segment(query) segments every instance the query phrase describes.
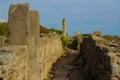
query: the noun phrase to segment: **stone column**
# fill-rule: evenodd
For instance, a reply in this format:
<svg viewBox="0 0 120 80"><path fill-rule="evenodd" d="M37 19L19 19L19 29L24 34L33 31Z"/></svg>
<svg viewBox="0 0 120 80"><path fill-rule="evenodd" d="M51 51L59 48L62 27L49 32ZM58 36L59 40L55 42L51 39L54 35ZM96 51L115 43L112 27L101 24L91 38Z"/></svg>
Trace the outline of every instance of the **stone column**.
<svg viewBox="0 0 120 80"><path fill-rule="evenodd" d="M26 52L27 58L26 56L27 60L23 60L27 63L27 79L25 80L40 80L40 67L39 60L40 62L39 56L40 58L39 53L39 35L40 31L39 26L39 16L37 11L29 11L29 4L13 4L10 6L9 13L9 26L8 24L9 30L9 42L10 44L21 45L27 45L28 47L28 52Z"/></svg>
<svg viewBox="0 0 120 80"><path fill-rule="evenodd" d="M9 32L9 43L12 44L20 45L21 44L27 44L28 33L29 21L29 13L28 15L29 9L29 4L13 4L10 6L9 13L9 22L8 26Z"/></svg>
<svg viewBox="0 0 120 80"><path fill-rule="evenodd" d="M28 42L28 58L29 56L28 61L28 66L27 64L28 68L28 80L40 80L40 67L39 60L40 62L39 56L40 58L39 53L39 34L40 32L39 29L40 31L39 26L39 16L37 11L29 11L30 23L30 25L28 35L29 36L28 39L29 39Z"/></svg>
<svg viewBox="0 0 120 80"><path fill-rule="evenodd" d="M66 20L65 17L62 21L62 33L64 38L66 38L66 33L67 35L66 28Z"/></svg>

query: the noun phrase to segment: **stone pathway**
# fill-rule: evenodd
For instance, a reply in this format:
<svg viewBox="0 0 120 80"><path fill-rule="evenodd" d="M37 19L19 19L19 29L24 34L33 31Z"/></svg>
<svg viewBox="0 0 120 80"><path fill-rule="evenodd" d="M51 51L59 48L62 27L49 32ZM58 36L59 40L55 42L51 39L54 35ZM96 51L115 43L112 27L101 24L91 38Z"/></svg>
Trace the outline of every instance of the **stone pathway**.
<svg viewBox="0 0 120 80"><path fill-rule="evenodd" d="M67 55L63 56L54 64L50 74L51 80L83 80L80 73L76 70L75 70L73 65L72 64L73 60L76 55L77 54L73 54L71 53L69 54L65 54Z"/></svg>

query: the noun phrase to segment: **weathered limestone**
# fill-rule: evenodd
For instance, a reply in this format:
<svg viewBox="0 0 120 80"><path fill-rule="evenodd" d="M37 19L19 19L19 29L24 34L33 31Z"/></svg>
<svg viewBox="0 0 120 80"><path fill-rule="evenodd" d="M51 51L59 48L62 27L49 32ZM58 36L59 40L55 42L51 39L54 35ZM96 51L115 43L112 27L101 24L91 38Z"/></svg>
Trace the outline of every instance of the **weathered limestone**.
<svg viewBox="0 0 120 80"><path fill-rule="evenodd" d="M28 80L40 80L40 68L39 59L40 61L39 54L39 31L40 33L39 29L40 31L39 26L39 15L37 11L29 11L30 21L30 23L28 35L29 36L28 39Z"/></svg>
<svg viewBox="0 0 120 80"><path fill-rule="evenodd" d="M9 13L9 22L8 26L9 30L9 43L12 44L20 45L21 44L27 44L28 34L29 20L29 4L13 4L10 6Z"/></svg>
<svg viewBox="0 0 120 80"><path fill-rule="evenodd" d="M0 36L0 47L3 47L5 44L5 36Z"/></svg>
<svg viewBox="0 0 120 80"><path fill-rule="evenodd" d="M40 72L41 77L40 75L40 80L49 80L46 78L48 78L50 70L51 70L52 66L52 64L56 62L56 61L62 54L63 53L62 44L61 40L59 36L58 37L54 36L56 37L53 36L51 37L40 37L40 49L39 47L40 53L39 57L40 59L40 63L41 66L40 69L41 67Z"/></svg>
<svg viewBox="0 0 120 80"><path fill-rule="evenodd" d="M0 55L2 60L4 60L2 65L0 65L2 69L1 69L2 71L2 75L1 73L0 78L2 78L4 80L27 80L27 53L28 49L26 45L11 45L7 46L0 48Z"/></svg>
<svg viewBox="0 0 120 80"><path fill-rule="evenodd" d="M79 60L79 65L82 69L84 73L82 74L84 75L88 78L85 79L90 80L119 80L120 78L120 66L119 62L120 60L120 56L117 56L117 54L120 54L120 53L114 52L113 53L112 47L108 46L107 40L105 40L102 36L100 32L96 32L94 33L87 38L84 38L81 45L80 49Z"/></svg>
<svg viewBox="0 0 120 80"><path fill-rule="evenodd" d="M9 70L10 70L12 66L12 62L13 56L12 58L11 52L5 51L1 51L0 49L0 78L4 79L5 80L9 78L8 75L7 75Z"/></svg>
<svg viewBox="0 0 120 80"><path fill-rule="evenodd" d="M103 46L108 45L108 41L102 37L102 35L100 31L96 31L89 36L90 38L91 36L94 41L95 39L95 44L99 46Z"/></svg>
<svg viewBox="0 0 120 80"><path fill-rule="evenodd" d="M77 44L77 49L79 53L80 51L80 46L82 42L82 38L83 39L81 34L78 32L76 32L74 33Z"/></svg>
<svg viewBox="0 0 120 80"><path fill-rule="evenodd" d="M95 31L92 35L96 36L101 37L102 35L100 31Z"/></svg>
<svg viewBox="0 0 120 80"><path fill-rule="evenodd" d="M66 21L65 17L62 21L62 33L64 38L68 37L67 36L66 27Z"/></svg>
<svg viewBox="0 0 120 80"><path fill-rule="evenodd" d="M39 46L39 31L40 33L39 28L39 16L37 11L29 11L29 5L27 4L15 4L17 5L12 5L10 6L9 15L9 30L10 34L9 39L10 44L23 45L28 45L28 54L26 53L28 56L27 60L28 68L27 67L28 71L28 80L39 80L40 76L39 78L40 74L39 76L40 72L39 74L40 68L38 60L39 62L39 48L38 50Z"/></svg>

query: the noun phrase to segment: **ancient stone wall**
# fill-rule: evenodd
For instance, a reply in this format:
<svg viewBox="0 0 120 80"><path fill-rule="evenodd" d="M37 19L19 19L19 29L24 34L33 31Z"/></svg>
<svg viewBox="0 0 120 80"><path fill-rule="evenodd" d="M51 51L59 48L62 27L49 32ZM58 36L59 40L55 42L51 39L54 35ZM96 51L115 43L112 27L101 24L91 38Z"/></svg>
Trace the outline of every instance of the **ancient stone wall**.
<svg viewBox="0 0 120 80"><path fill-rule="evenodd" d="M40 72L40 76L41 76L40 80L47 80L51 67L52 69L52 64L56 62L57 59L61 56L63 52L61 51L63 51L62 48L62 44L61 40L59 36L57 37L53 37L55 36L51 37L41 37L40 40L40 46L39 51L40 49L40 56L39 54L40 60L40 65L41 65L40 69L41 67Z"/></svg>
<svg viewBox="0 0 120 80"><path fill-rule="evenodd" d="M10 45L8 46L7 46L0 48L0 63L1 61L0 68L0 73L1 71L0 75L0 78L3 80L27 80L27 59L28 47L25 45Z"/></svg>
<svg viewBox="0 0 120 80"><path fill-rule="evenodd" d="M1 36L0 39L2 41L0 44L0 80L46 80L48 77L49 72L53 64L62 54L62 45L60 37L58 36L40 37L39 20L39 15L37 11L33 11L29 10L29 5L27 4L14 4L10 6L9 13L9 26L8 24L9 30L9 35L8 42L9 42L7 46L4 46L4 41L5 41Z"/></svg>
<svg viewBox="0 0 120 80"><path fill-rule="evenodd" d="M120 78L120 63L119 65L120 56L117 55L120 55L120 53L116 52L113 52L115 51L111 48L113 47L110 47L107 41L102 37L100 33L97 33L97 36L96 33L91 35L87 38L84 38L82 43L81 45L79 57L80 65L81 66L83 71L83 75L87 76L86 77L86 79L84 80L119 80Z"/></svg>
<svg viewBox="0 0 120 80"><path fill-rule="evenodd" d="M40 49L39 44L40 46L39 41L39 33L40 33L39 29L40 31L39 26L39 15L37 11L29 11L29 17L30 23L29 21L30 25L29 23L28 37L28 77L29 75L28 80L39 80L40 78L39 72L40 70L40 65L38 61L41 59L37 56L39 56L39 47ZM29 74L30 73L32 74Z"/></svg>
<svg viewBox="0 0 120 80"><path fill-rule="evenodd" d="M15 80L37 80L37 77L40 80L44 80L48 79L48 76L54 62L55 63L56 61L62 54L63 53L61 40L59 36L57 37L43 37L39 38L40 41L39 46L40 44L39 51L39 56L38 54L39 59L38 60L36 56L35 58L35 54L37 56L35 53L31 54L30 55L29 49L27 45L11 45L0 48L0 56L3 53L8 53L4 56L8 57L11 56L11 58L10 59L5 59L6 63L7 61L8 63L4 65L1 65L0 63L0 69L1 73L0 74L0 78L2 78L4 80L10 80L8 79ZM31 79L29 79L31 74L35 76L31 76ZM2 58L0 57L1 61L2 60L5 58ZM40 65L37 64L38 61ZM38 67L35 69L33 68ZM6 60L9 60L9 63L8 61ZM30 61L32 62L27 62ZM35 70L37 69L38 71ZM35 73L36 75L33 74ZM33 66L35 67L32 67ZM38 75L40 76L37 76Z"/></svg>

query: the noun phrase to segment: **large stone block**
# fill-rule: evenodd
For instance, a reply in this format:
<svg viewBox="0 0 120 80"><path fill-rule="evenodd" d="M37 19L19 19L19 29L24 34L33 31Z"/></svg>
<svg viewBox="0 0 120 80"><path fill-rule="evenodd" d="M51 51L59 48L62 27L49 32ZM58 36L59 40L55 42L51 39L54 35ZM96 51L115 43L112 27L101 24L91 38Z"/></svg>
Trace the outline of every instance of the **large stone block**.
<svg viewBox="0 0 120 80"><path fill-rule="evenodd" d="M0 61L2 65L1 64L0 66L2 66L2 75L0 75L0 79L1 78L4 80L27 80L27 55L26 55L28 52L28 47L25 45L10 45L0 48ZM8 77L8 79L5 78Z"/></svg>
<svg viewBox="0 0 120 80"><path fill-rule="evenodd" d="M40 48L40 54L39 52L40 56L39 55L41 62L40 60L41 67L39 68L41 68L40 72L41 72L40 75L41 73L41 77L40 80L48 80L48 76L53 64L57 61L56 60L62 55L63 48L62 50L62 43L60 37L56 36L51 36L53 37L40 37L40 46L39 50Z"/></svg>
<svg viewBox="0 0 120 80"><path fill-rule="evenodd" d="M29 50L28 54L28 58L29 56L28 61L28 80L39 80L40 78L40 68L39 59L40 61L39 56L39 33L40 33L39 29L40 31L39 26L39 15L37 11L29 11L30 23L30 25L28 35L29 36L28 39L29 39L28 42L28 52Z"/></svg>
<svg viewBox="0 0 120 80"><path fill-rule="evenodd" d="M28 33L29 19L29 4L13 4L10 6L9 13L9 22L8 26L9 30L9 40L10 44L19 44L17 45L22 44L27 44Z"/></svg>

